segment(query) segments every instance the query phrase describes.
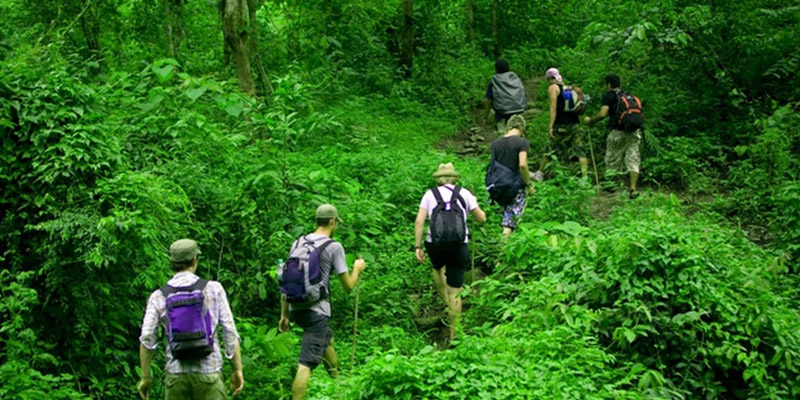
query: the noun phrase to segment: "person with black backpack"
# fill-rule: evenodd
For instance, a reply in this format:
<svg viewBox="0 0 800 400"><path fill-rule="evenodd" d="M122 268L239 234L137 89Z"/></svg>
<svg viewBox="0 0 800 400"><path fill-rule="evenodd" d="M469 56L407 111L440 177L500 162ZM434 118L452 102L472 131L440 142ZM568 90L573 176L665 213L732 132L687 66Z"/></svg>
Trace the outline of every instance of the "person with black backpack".
<svg viewBox="0 0 800 400"><path fill-rule="evenodd" d="M343 246L332 239L340 221L337 208L330 204L323 204L317 208L315 217L317 228L314 232L300 237L292 245L286 262L278 267L278 272L281 294L281 316L279 324L279 332L288 332L292 320L304 329L297 371L292 386L292 400L304 400L311 373L320 363L324 364L329 375L333 378L338 377L338 359L334 348L333 333L329 325L331 314L331 305L329 300L331 274L336 273L343 288L349 292L355 287L362 272L365 268L365 261L359 257L354 261L352 274L348 271Z"/></svg>
<svg viewBox="0 0 800 400"><path fill-rule="evenodd" d="M602 107L596 115L584 118L584 123L590 125L608 116L609 120L608 127L610 131L607 141L605 159L606 167L623 171L623 164L629 175L629 198L638 198L637 183L640 171L640 148L644 127L644 118L641 101L631 93L620 89L620 77L615 74L610 74L605 77L607 90L602 99Z"/></svg>
<svg viewBox="0 0 800 400"><path fill-rule="evenodd" d="M140 344L141 379L136 387L142 400L148 400L153 383L151 373L151 362L158 344L157 332L160 325L167 340L165 355L166 360L164 390L166 400L220 400L227 399L221 373L223 361L220 351L221 345L217 338L221 327L226 359L231 359L233 366L230 385L234 396L240 393L244 385L239 337L225 291L219 282L200 278L196 275L200 251L196 242L189 239L181 239L170 245L170 259L174 276L162 287L152 293L149 297L141 331Z"/></svg>
<svg viewBox="0 0 800 400"><path fill-rule="evenodd" d="M531 144L524 138L526 123L524 117L515 114L508 122L506 134L494 141L491 146L492 159L487 167L485 182L491 201L503 207L502 225L504 238L508 238L516 228L526 204L526 193L533 195L533 188L530 184L530 173L528 167L528 154Z"/></svg>
<svg viewBox="0 0 800 400"><path fill-rule="evenodd" d="M506 129L505 126L509 118L514 115L524 113L527 103L525 91L522 81L516 73L510 71L509 62L504 59L498 59L495 63L495 74L491 79L487 87L486 94L487 101L485 110L487 119L492 108L495 112L495 120L497 132L505 133Z"/></svg>
<svg viewBox="0 0 800 400"><path fill-rule="evenodd" d="M458 321L461 313L461 299L457 295L463 284L464 273L469 264L467 214L472 215L479 223L486 222L486 215L480 208L475 197L468 189L455 185L460 175L451 163L441 164L433 175L436 181L437 187L427 191L422 198L415 222L415 256L420 263L425 263L425 253L422 246L422 238L426 218L430 221L424 247L433 265L433 277L436 289L448 308L449 332L450 341L455 338Z"/></svg>

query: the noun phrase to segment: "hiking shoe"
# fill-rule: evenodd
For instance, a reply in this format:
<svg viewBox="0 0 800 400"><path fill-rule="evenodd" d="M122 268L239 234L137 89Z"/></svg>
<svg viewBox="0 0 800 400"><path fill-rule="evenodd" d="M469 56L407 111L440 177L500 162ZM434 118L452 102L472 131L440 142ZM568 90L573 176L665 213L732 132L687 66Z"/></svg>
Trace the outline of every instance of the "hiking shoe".
<svg viewBox="0 0 800 400"><path fill-rule="evenodd" d="M580 179L579 177L578 183L579 187L585 189L591 186L589 182L588 177L581 177Z"/></svg>
<svg viewBox="0 0 800 400"><path fill-rule="evenodd" d="M635 199L639 197L639 192L636 190L631 190L629 193L629 198L631 199Z"/></svg>
<svg viewBox="0 0 800 400"><path fill-rule="evenodd" d="M531 174L531 176L534 180L538 182L542 182L544 179L544 175L542 171L541 170L537 170L537 171Z"/></svg>

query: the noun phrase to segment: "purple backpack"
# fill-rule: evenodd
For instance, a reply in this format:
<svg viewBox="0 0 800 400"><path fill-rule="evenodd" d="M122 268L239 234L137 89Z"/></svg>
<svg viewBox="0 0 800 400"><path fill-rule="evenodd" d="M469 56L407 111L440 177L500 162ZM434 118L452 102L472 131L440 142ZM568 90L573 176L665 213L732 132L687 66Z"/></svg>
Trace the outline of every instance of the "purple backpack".
<svg viewBox="0 0 800 400"><path fill-rule="evenodd" d="M205 306L203 291L208 281L203 279L198 279L194 284L186 287L173 287L169 285L163 286L160 290L166 301L167 323L166 333L173 358L180 360L197 360L205 357L213 352L214 342L209 311Z"/></svg>
<svg viewBox="0 0 800 400"><path fill-rule="evenodd" d="M322 244L308 239L304 236L298 239L292 249L281 274L280 283L281 293L285 295L288 302L296 304L300 303L311 304L328 297L326 287L322 281L321 260L321 255L324 250L333 240L327 238L322 240Z"/></svg>

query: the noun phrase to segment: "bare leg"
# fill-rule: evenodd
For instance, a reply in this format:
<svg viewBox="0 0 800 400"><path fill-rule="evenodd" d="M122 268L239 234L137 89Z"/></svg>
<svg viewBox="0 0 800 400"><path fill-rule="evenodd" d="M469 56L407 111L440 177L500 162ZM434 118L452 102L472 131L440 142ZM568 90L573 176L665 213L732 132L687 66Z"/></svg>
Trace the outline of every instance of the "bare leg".
<svg viewBox="0 0 800 400"><path fill-rule="evenodd" d="M433 276L435 287L439 295L446 305L448 304L448 299L446 291L446 287L444 273L444 267L439 269L433 269Z"/></svg>
<svg viewBox="0 0 800 400"><path fill-rule="evenodd" d="M450 329L450 340L455 339L457 330L457 326L459 322L462 309L462 299L458 295L460 288L452 288L448 286L447 288L448 298L448 313Z"/></svg>
<svg viewBox="0 0 800 400"><path fill-rule="evenodd" d="M298 364L297 372L293 382L292 389L292 400L304 400L311 372L310 368L302 364Z"/></svg>
<svg viewBox="0 0 800 400"><path fill-rule="evenodd" d="M637 183L639 174L636 172L630 172L630 187L632 191L636 191Z"/></svg>
<svg viewBox="0 0 800 400"><path fill-rule="evenodd" d="M503 234L503 239L508 239L513 232L513 229L507 227L503 227L503 231L502 236Z"/></svg>
<svg viewBox="0 0 800 400"><path fill-rule="evenodd" d="M583 178L588 176L588 159L585 157L579 157L579 162Z"/></svg>
<svg viewBox="0 0 800 400"><path fill-rule="evenodd" d="M338 378L338 357L335 351L334 347L333 338L330 343L326 349L323 354L323 362L330 377L334 379Z"/></svg>

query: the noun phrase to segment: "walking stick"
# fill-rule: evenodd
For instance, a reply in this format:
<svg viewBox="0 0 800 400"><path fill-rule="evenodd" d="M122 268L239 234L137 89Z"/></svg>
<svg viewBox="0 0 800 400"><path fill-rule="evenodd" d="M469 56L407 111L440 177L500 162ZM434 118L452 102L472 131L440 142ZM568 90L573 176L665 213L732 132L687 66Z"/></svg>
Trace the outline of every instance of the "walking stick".
<svg viewBox="0 0 800 400"><path fill-rule="evenodd" d="M354 315L353 338L353 342L351 356L351 367L352 369L355 361L355 359L357 336L358 309L359 302L360 280L359 278L359 282L357 282L355 290L355 296Z"/></svg>
<svg viewBox="0 0 800 400"><path fill-rule="evenodd" d="M593 149L591 137L591 126L589 129L588 141L589 143L590 153L594 170L596 184L599 188L599 179Z"/></svg>

